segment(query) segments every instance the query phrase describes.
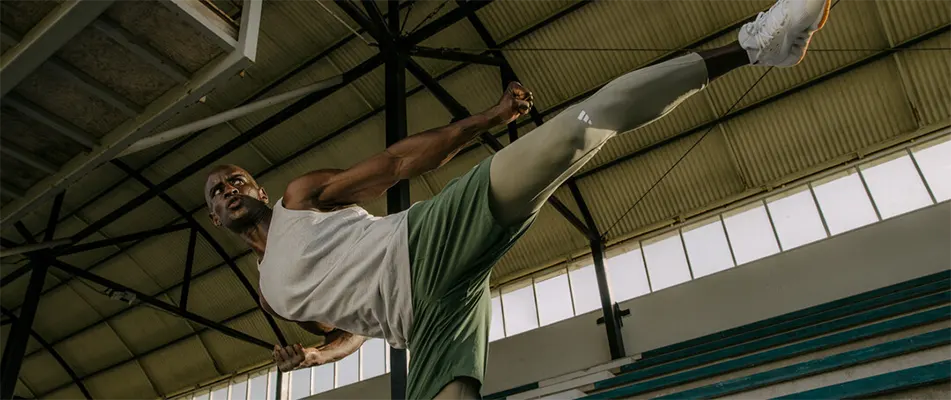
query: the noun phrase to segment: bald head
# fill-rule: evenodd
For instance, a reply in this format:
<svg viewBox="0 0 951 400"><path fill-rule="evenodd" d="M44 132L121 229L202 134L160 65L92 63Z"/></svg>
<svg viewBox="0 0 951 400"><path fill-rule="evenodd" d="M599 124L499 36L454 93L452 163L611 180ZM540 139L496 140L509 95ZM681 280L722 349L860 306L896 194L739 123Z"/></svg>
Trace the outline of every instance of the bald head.
<svg viewBox="0 0 951 400"><path fill-rule="evenodd" d="M268 198L266 191L260 187L253 177L247 170L235 165L226 164L215 166L208 172L205 185L205 198L210 217L217 226L225 226L232 230L242 229L245 224L253 222L244 220L252 217L262 208L267 208Z"/></svg>

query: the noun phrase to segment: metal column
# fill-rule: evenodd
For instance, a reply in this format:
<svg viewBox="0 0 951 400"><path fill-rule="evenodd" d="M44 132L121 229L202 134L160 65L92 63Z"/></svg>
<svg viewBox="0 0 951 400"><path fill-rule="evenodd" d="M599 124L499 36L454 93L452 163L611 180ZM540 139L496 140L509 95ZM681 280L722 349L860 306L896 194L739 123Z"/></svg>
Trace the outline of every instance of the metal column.
<svg viewBox="0 0 951 400"><path fill-rule="evenodd" d="M598 230L594 220L581 194L580 190L572 179L567 184L589 229L596 233L588 238L591 249L599 292L609 346L612 359L623 358L626 354L620 329L621 321L621 313L613 301L604 260L604 243L601 237L597 234Z"/></svg>
<svg viewBox="0 0 951 400"><path fill-rule="evenodd" d="M385 89L386 107L385 112L386 134L386 146L390 146L407 136L407 121L405 83L405 71L406 63L405 58L401 56L394 49L385 53ZM407 354L405 349L390 348L390 376L391 398L395 400L401 400L406 398L407 373ZM399 183L387 191L387 214L402 212L410 207L410 192L409 181L402 179ZM398 0L388 0L388 8L387 23L392 37L399 37L400 21L399 12L391 12L398 9Z"/></svg>

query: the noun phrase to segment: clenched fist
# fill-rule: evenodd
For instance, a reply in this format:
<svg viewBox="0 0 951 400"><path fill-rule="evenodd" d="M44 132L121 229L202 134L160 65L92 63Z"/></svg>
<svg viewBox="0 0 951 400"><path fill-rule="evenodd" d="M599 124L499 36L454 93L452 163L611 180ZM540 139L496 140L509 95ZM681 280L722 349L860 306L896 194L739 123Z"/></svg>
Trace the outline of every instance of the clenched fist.
<svg viewBox="0 0 951 400"><path fill-rule="evenodd" d="M527 114L533 106L534 99L532 92L517 82L512 82L508 85L496 107L497 114L501 124L507 124L513 121L519 117Z"/></svg>
<svg viewBox="0 0 951 400"><path fill-rule="evenodd" d="M272 353L273 359L278 368L282 372L286 372L298 369L311 367L322 364L320 354L315 348L304 348L299 344L294 344L282 348L276 344Z"/></svg>

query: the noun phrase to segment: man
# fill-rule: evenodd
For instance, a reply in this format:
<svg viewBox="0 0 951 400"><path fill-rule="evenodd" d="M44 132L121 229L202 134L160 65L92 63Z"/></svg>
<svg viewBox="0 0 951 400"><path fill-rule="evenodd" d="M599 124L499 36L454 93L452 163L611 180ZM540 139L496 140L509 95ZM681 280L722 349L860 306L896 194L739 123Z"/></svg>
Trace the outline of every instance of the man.
<svg viewBox="0 0 951 400"><path fill-rule="evenodd" d="M557 187L578 170L615 134L635 129L661 117L715 78L744 65L789 67L801 62L813 34L826 23L831 0L779 0L771 9L741 29L737 42L718 49L694 53L621 76L587 99L571 107L453 181L432 199L414 204L409 210L379 219L354 205L378 197L400 180L412 178L441 166L482 131L510 122L527 113L533 103L532 93L517 83L510 84L497 105L475 116L409 137L346 170L317 170L292 180L271 210L269 196L246 171L234 166L219 166L210 172L206 184L206 200L213 222L241 236L259 258L261 307L272 315L300 324L303 329L326 338L320 348L275 347L274 360L282 371L334 362L356 351L367 337L383 338L392 346L411 350L407 398L478 398L485 369L490 318L489 278L492 267L530 226L540 208Z"/></svg>

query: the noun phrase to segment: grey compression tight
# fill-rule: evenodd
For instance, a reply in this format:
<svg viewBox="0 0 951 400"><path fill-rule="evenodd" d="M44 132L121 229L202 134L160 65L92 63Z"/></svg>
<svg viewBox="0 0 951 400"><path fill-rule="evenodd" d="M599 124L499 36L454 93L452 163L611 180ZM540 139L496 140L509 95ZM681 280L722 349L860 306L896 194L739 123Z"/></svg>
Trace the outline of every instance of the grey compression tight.
<svg viewBox="0 0 951 400"><path fill-rule="evenodd" d="M706 64L700 55L694 53L662 63L628 73L612 81L586 100L572 106L518 140L498 152L490 165L491 205L495 217L504 225L517 224L540 209L559 186L574 174L599 151L605 142L620 132L627 132L645 125L667 114L691 95L700 91L708 82Z"/></svg>

